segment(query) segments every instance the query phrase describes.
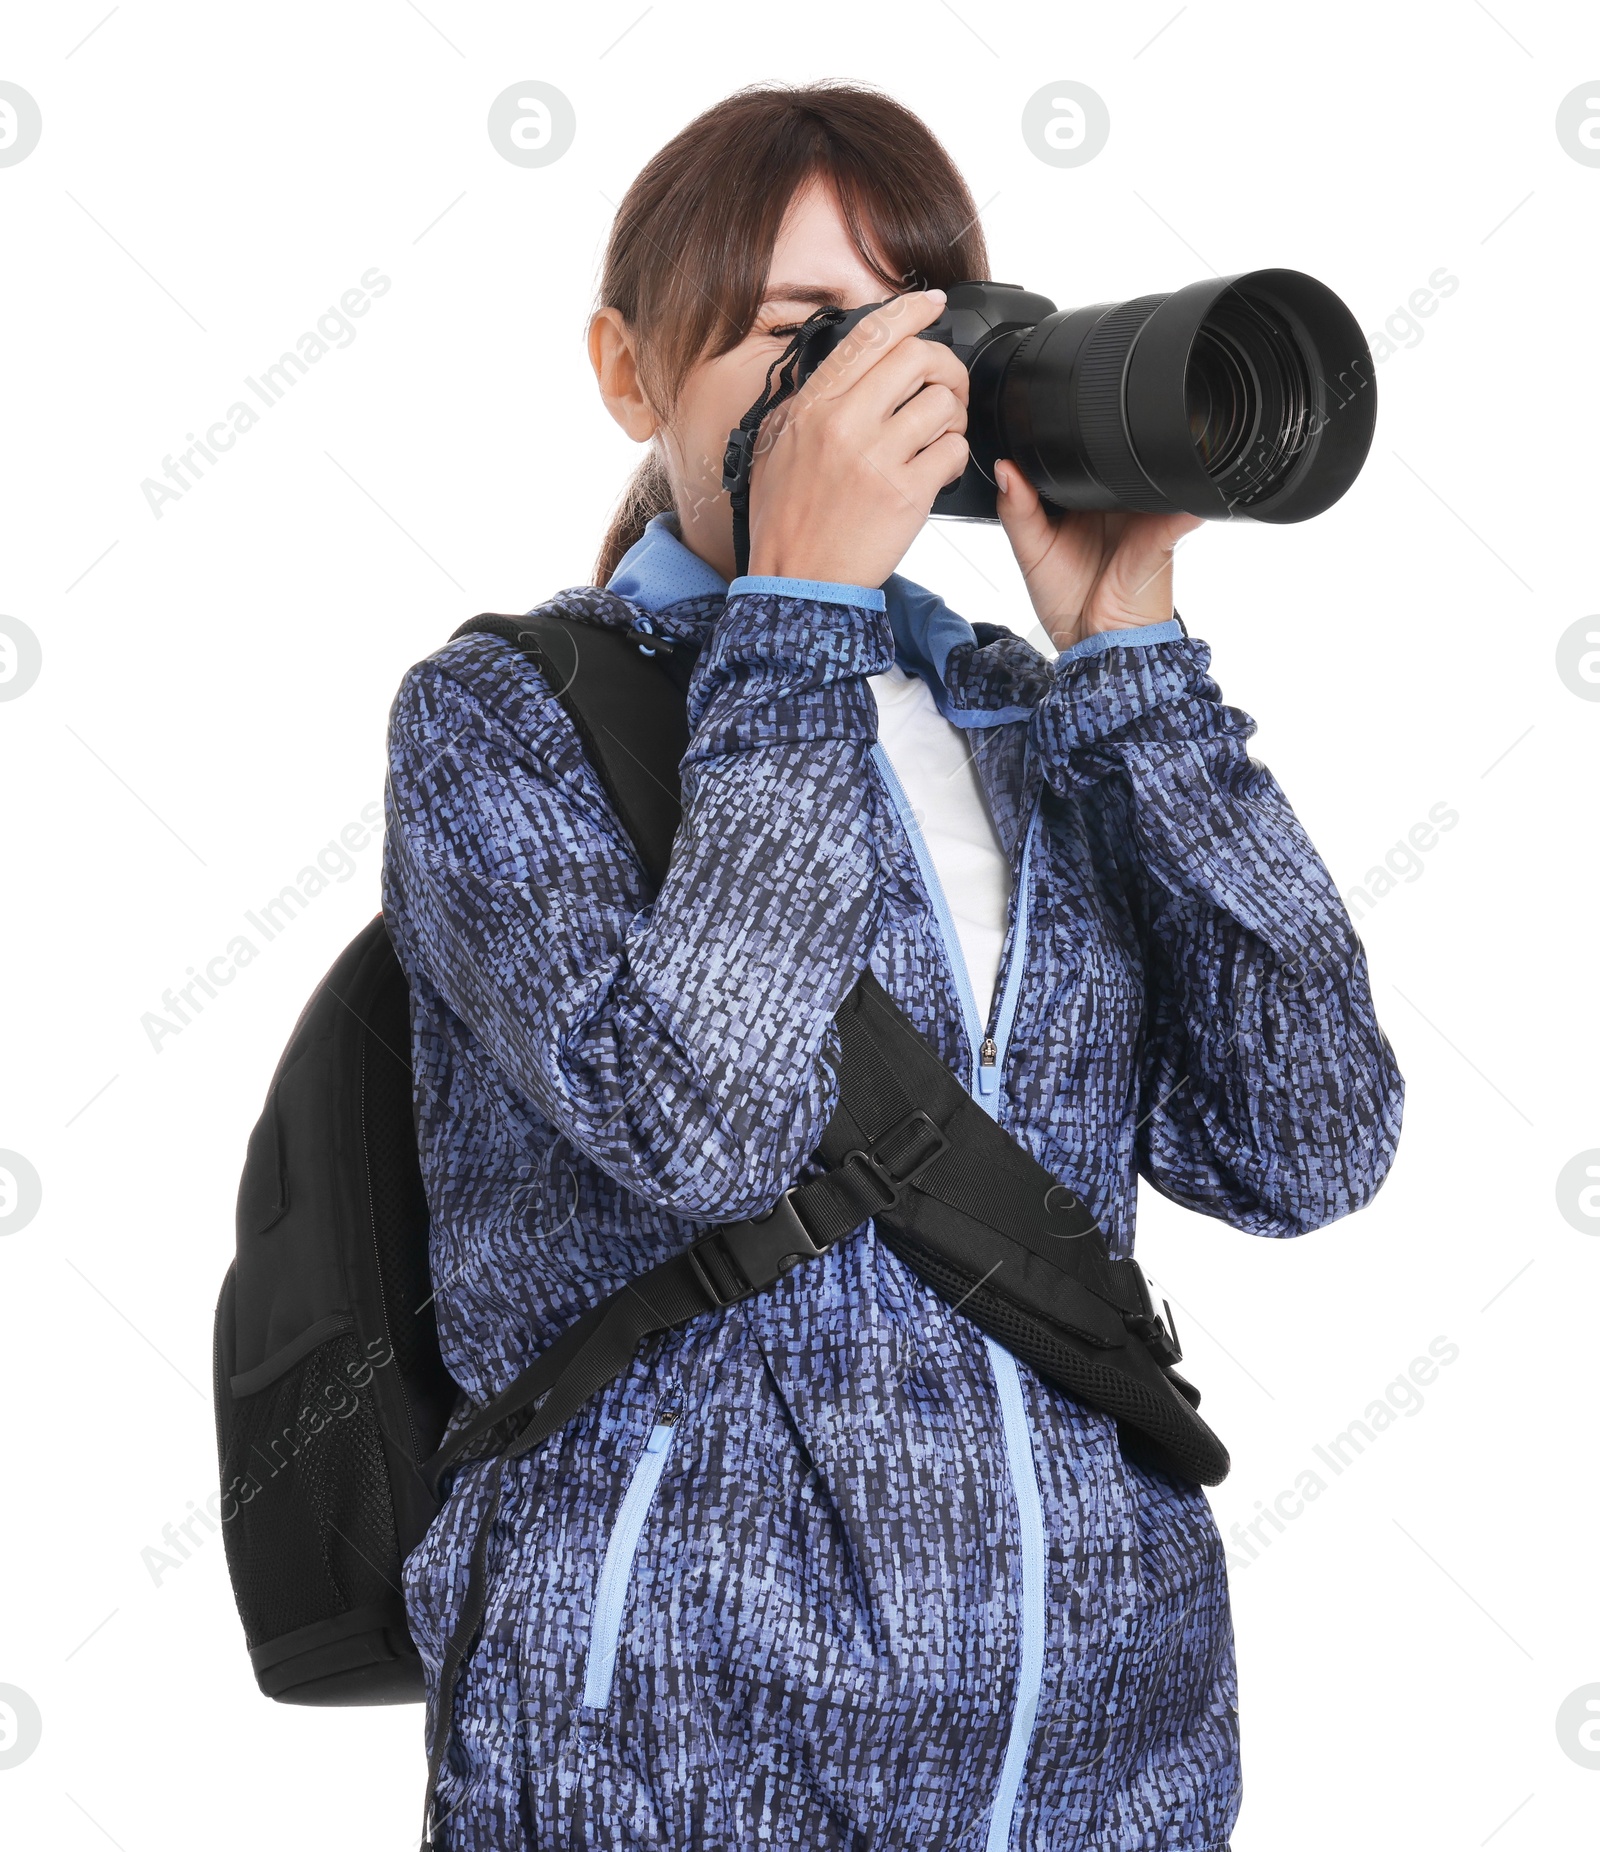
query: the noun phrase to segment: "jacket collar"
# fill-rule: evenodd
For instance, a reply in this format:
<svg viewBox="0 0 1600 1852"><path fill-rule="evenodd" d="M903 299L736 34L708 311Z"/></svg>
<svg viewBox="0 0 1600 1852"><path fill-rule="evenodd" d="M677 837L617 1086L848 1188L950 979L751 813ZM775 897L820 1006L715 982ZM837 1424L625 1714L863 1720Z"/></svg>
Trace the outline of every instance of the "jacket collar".
<svg viewBox="0 0 1600 1852"><path fill-rule="evenodd" d="M669 511L651 517L640 537L621 558L604 588L652 616L671 611L676 605L712 598L719 604L726 599L728 581L679 539L676 513Z"/></svg>

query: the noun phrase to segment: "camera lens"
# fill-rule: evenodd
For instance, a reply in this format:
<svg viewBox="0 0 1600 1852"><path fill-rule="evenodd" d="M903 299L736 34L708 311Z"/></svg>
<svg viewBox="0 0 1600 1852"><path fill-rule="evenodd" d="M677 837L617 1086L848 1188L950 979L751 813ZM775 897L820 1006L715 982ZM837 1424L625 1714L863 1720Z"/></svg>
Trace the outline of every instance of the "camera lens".
<svg viewBox="0 0 1600 1852"><path fill-rule="evenodd" d="M1231 507L1245 509L1261 504L1281 486L1305 450L1312 431L1312 389L1303 351L1282 317L1268 304L1235 290L1220 300L1197 331L1184 384L1191 432L1200 461Z"/></svg>
<svg viewBox="0 0 1600 1852"><path fill-rule="evenodd" d="M1214 480L1224 475L1246 448L1259 420L1259 399L1254 372L1241 348L1214 322L1201 327L1185 380L1185 397L1190 431L1203 465Z"/></svg>
<svg viewBox="0 0 1600 1852"><path fill-rule="evenodd" d="M1125 509L1287 522L1308 518L1338 500L1358 474L1372 440L1376 409L1372 361L1361 329L1337 295L1298 271L1268 270L1215 279L1166 295L1053 312L1027 328L1012 328L974 355L968 436L977 470L990 473L996 456L1014 457L1047 503L1063 509ZM977 502L951 495L951 512L968 512Z"/></svg>

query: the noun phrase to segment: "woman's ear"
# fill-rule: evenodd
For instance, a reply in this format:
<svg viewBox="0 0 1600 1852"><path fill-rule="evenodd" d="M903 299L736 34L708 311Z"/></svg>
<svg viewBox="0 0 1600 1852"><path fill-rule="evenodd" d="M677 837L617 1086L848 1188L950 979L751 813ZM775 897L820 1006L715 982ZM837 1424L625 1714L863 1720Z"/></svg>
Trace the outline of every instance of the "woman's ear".
<svg viewBox="0 0 1600 1852"><path fill-rule="evenodd" d="M595 313L589 325L587 338L589 355L603 402L621 428L636 442L647 442L659 429L660 421L642 388L633 333L616 309L604 306Z"/></svg>

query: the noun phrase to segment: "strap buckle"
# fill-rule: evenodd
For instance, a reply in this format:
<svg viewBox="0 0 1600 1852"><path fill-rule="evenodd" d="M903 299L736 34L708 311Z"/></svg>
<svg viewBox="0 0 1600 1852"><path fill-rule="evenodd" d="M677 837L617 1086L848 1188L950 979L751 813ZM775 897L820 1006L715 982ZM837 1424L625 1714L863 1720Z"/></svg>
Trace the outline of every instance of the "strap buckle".
<svg viewBox="0 0 1600 1852"><path fill-rule="evenodd" d="M766 1215L713 1229L687 1249L687 1258L700 1285L719 1310L736 1303L771 1285L800 1262L821 1257L828 1251L827 1243L819 1245L804 1224L792 1200L796 1189L786 1190Z"/></svg>
<svg viewBox="0 0 1600 1852"><path fill-rule="evenodd" d="M737 427L729 432L723 460L722 486L732 497L747 496L754 457L754 448L757 434L755 430Z"/></svg>
<svg viewBox="0 0 1600 1852"><path fill-rule="evenodd" d="M845 1154L842 1164L857 1163L885 1193L885 1199L878 1207L878 1213L888 1209L899 1202L905 1188L948 1147L948 1139L927 1113L919 1110L878 1136L869 1147L854 1149ZM900 1165L892 1168L884 1153L892 1159L899 1151ZM908 1150L899 1149L908 1135L912 1139Z"/></svg>
<svg viewBox="0 0 1600 1852"><path fill-rule="evenodd" d="M1153 1313L1124 1313L1124 1321L1130 1332L1141 1340L1163 1367L1170 1367L1182 1360L1183 1352L1177 1337L1175 1322L1168 1301L1163 1297L1162 1306L1167 1318L1165 1323Z"/></svg>

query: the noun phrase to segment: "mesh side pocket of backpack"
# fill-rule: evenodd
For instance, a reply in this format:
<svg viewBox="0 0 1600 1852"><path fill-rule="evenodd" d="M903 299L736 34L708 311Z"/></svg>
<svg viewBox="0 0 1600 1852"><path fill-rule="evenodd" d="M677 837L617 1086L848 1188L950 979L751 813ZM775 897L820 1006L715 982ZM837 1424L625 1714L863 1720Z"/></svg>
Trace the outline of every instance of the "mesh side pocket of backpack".
<svg viewBox="0 0 1600 1852"><path fill-rule="evenodd" d="M934 1291L1022 1361L1078 1399L1136 1430L1133 1445L1146 1462L1199 1484L1218 1484L1228 1471L1228 1455L1217 1438L1176 1389L1160 1394L1099 1358L1088 1347L1052 1330L1045 1320L929 1248L879 1222L880 1239Z"/></svg>
<svg viewBox="0 0 1600 1852"><path fill-rule="evenodd" d="M288 1635L360 1610L394 1604L401 1579L400 1555L370 1366L364 1363L353 1332L329 1338L265 1388L231 1403L222 1476L225 1545L241 1618L252 1652Z"/></svg>

